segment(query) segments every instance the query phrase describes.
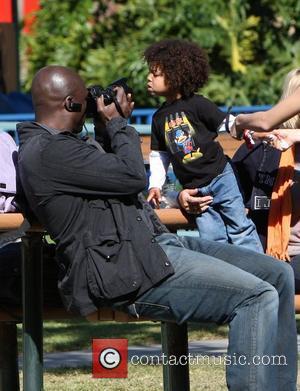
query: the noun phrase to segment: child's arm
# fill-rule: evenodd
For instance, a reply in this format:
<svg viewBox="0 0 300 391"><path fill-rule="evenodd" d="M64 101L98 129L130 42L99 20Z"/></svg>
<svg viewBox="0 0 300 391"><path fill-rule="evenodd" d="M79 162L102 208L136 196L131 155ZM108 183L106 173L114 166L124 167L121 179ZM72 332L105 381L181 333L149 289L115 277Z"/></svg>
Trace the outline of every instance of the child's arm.
<svg viewBox="0 0 300 391"><path fill-rule="evenodd" d="M165 182L168 169L170 162L170 157L168 152L164 151L151 151L149 157L150 167L149 188L149 192L147 200L148 202L152 202L157 209L161 201L161 191L162 187Z"/></svg>

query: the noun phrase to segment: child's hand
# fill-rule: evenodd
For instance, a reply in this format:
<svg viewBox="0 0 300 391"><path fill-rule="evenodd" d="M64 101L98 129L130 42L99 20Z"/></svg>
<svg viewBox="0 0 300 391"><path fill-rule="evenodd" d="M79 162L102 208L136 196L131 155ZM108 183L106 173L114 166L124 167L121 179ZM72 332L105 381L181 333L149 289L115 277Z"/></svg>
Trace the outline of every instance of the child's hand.
<svg viewBox="0 0 300 391"><path fill-rule="evenodd" d="M211 196L199 196L198 193L198 189L183 189L180 193L179 192L178 201L180 205L187 213L192 214L200 214L206 211L209 207L209 206L213 201L213 197Z"/></svg>
<svg viewBox="0 0 300 391"><path fill-rule="evenodd" d="M148 202L153 204L155 208L159 209L160 208L160 204L162 200L161 191L159 188L154 187L149 190L149 193L147 199Z"/></svg>

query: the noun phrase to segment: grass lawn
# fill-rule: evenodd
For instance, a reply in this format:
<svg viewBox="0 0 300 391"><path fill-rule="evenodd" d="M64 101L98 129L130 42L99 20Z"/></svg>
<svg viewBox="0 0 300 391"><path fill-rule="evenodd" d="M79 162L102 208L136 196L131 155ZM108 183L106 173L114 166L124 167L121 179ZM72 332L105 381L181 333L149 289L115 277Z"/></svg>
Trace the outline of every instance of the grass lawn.
<svg viewBox="0 0 300 391"><path fill-rule="evenodd" d="M91 340L94 338L127 338L129 345L148 345L160 343L160 323L156 322L123 323L111 322L89 322L85 320L76 319L63 321L44 321L44 352L52 352L91 349ZM189 324L189 341L227 338L228 330L228 326L219 326L208 323L203 323L199 324ZM19 346L21 350L21 325L18 325L18 332ZM300 334L300 316L296 315L298 334Z"/></svg>
<svg viewBox="0 0 300 391"><path fill-rule="evenodd" d="M92 378L90 369L63 369L46 371L44 375L44 391L97 391L101 390L110 391L126 391L130 390L139 391L156 391L163 390L163 383L162 368L160 365L154 366L137 366L129 365L128 370L128 379L96 379ZM225 379L225 374L223 366L196 365L190 367L190 375L191 391L220 391L227 390Z"/></svg>
<svg viewBox="0 0 300 391"><path fill-rule="evenodd" d="M44 352L50 352L91 349L91 340L94 338L127 338L129 345L147 345L160 343L160 323L156 322L123 323L111 322L89 322L85 320L68 320L63 322L49 321L44 321ZM189 325L189 340L218 339L227 337L227 326L218 326L211 324L204 324ZM18 329L19 345L21 347L21 325Z"/></svg>
<svg viewBox="0 0 300 391"><path fill-rule="evenodd" d="M62 322L44 321L44 352L50 352L91 349L91 339L96 338L127 338L130 345L149 345L153 343L160 344L160 323L154 322L123 323L111 322L90 322L83 320L69 320ZM148 391L156 391L163 390L163 370L161 365L136 366L128 364L128 379L92 379L91 368L45 370L44 375L44 391L79 391L106 390L119 391L123 390ZM224 369L222 365L199 365L190 366L191 391L202 390L206 391L226 390ZM227 326L216 326L211 324L189 325L189 340L227 338ZM19 345L21 350L21 326L18 327ZM20 384L22 384L22 373L20 373Z"/></svg>
<svg viewBox="0 0 300 391"><path fill-rule="evenodd" d="M44 351L49 352L86 349L91 349L91 338L128 338L129 345L149 345L153 343L160 343L160 324L152 322L126 323L108 322L90 322L83 320L70 320L62 322L45 321L44 326ZM45 370L44 375L44 391L96 391L100 390L119 391L123 390L148 391L156 391L163 390L163 378L161 365L136 366L128 364L128 379L92 379L91 368ZM190 373L191 391L220 391L227 390L225 378L225 367L221 365L198 364L190 366ZM189 325L189 340L227 338L228 327L202 323L195 325ZM297 317L298 333L300 330L300 318ZM21 328L19 328L19 339L21 336ZM20 373L21 379L20 383L22 384L22 373Z"/></svg>
<svg viewBox="0 0 300 391"><path fill-rule="evenodd" d="M128 378L124 379L93 379L89 368L81 369L62 369L45 371L44 376L44 391L97 391L101 390L110 391L126 391L130 390L139 391L158 391L163 390L163 382L162 369L161 365L149 366L138 366L128 365ZM190 391L226 391L225 368L221 365L200 365L190 366ZM298 386L300 386L300 380L298 380ZM298 379L300 378L300 374L298 372Z"/></svg>

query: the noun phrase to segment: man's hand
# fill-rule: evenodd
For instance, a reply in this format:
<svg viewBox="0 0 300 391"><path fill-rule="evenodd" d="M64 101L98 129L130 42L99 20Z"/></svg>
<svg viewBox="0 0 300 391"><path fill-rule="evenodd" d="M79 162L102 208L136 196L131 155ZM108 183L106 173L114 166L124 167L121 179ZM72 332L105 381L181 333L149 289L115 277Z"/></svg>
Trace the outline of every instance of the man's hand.
<svg viewBox="0 0 300 391"><path fill-rule="evenodd" d="M108 105L104 105L104 98L102 94L97 100L97 110L101 119L106 123L113 118L122 117L118 110L114 102ZM115 87L116 95L116 99L120 107L125 118L129 118L132 112L134 105L131 94L126 95L122 87Z"/></svg>
<svg viewBox="0 0 300 391"><path fill-rule="evenodd" d="M160 208L160 204L162 200L161 191L159 188L155 187L149 190L149 195L148 193L147 201L152 203L156 209L158 209Z"/></svg>
<svg viewBox="0 0 300 391"><path fill-rule="evenodd" d="M194 214L199 214L206 211L213 200L213 197L209 196L197 196L199 190L195 189L185 189L180 192L178 197L178 201L180 205L187 213Z"/></svg>

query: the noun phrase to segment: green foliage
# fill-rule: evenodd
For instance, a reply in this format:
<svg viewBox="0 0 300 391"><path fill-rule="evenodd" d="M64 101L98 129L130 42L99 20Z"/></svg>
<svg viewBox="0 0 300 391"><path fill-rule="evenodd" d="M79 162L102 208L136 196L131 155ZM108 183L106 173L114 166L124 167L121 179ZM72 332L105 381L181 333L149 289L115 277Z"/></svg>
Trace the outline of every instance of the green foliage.
<svg viewBox="0 0 300 391"><path fill-rule="evenodd" d="M71 0L67 1L43 0L32 34L23 39L23 55L25 67L24 80L24 88L28 90L34 73L41 67L50 64L60 64L76 68L88 84L100 84L104 86L122 76L127 76L135 92L136 106L158 106L158 101L148 96L146 90L147 68L142 59L143 52L148 45L163 38L174 37L189 39L198 43L207 50L212 70L209 82L202 92L218 104L272 104L279 99L283 76L292 68L300 66L300 20L297 16L300 10L300 2L296 0L209 0L201 2L194 0L114 0Z"/></svg>

